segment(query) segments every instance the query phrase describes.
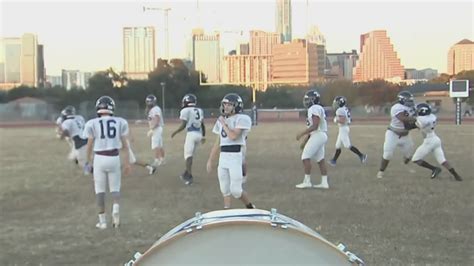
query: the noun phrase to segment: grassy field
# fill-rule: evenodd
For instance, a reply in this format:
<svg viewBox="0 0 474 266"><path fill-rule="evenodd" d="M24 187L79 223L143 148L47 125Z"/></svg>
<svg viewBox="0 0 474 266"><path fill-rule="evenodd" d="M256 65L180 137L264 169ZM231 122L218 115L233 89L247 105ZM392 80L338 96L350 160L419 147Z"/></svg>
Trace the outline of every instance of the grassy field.
<svg viewBox="0 0 474 266"><path fill-rule="evenodd" d="M247 189L253 202L261 209L277 208L279 212L295 219L314 229L333 243L344 242L350 250L364 259L368 265L408 264L425 265L474 265L474 175L471 167L474 161L474 125L439 125L437 132L443 141L446 157L464 178L464 182L455 182L444 168L439 179L431 180L429 171L412 164L405 166L398 151L389 166L384 179L376 179L376 175L382 150L385 125L354 125L351 129L352 143L369 156L367 164L362 166L357 157L347 150L343 151L336 167L329 167L330 189L325 191L317 190L298 190L293 187L303 179L299 145L295 140L296 133L304 127L304 122L294 123L262 123L250 132L248 149L249 177ZM208 142L198 150L195 160L195 184L186 187L178 177L184 167L182 151L184 133L171 140L170 134L178 124L167 125L164 135L168 162L152 177L142 168L134 168L132 174L123 178L121 207L122 225L118 230L110 229L99 231L95 228L97 217L91 177L85 177L74 164L66 160L68 149L66 143L55 138L53 128L0 128L0 265L119 265L128 261L136 251L144 252L165 233L180 223L193 216L196 211L206 212L222 208L222 202L216 174L206 175L205 164L215 136L210 136ZM144 127L133 127L133 147L139 159L150 160L152 155ZM337 128L331 125L325 158L333 156ZM415 143L420 144L422 139L418 132L411 132ZM319 171L314 167L313 183L319 182ZM233 207L242 208L241 202L233 201ZM435 164L434 158L430 156L426 160ZM111 209L108 197L107 211Z"/></svg>

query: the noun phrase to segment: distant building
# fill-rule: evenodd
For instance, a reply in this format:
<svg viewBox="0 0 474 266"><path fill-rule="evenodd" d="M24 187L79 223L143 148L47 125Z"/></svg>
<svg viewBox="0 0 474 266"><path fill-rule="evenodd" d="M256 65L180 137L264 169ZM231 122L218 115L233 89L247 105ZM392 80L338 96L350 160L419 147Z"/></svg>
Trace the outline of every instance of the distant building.
<svg viewBox="0 0 474 266"><path fill-rule="evenodd" d="M89 85L89 80L92 76L92 72L82 72L78 70L62 70L62 74L61 78L62 82L62 86L68 90L72 89L73 88L80 89L78 88L86 89Z"/></svg>
<svg viewBox="0 0 474 266"><path fill-rule="evenodd" d="M326 40L324 36L316 25L312 25L309 30L308 35L307 33L306 40L310 43L314 43L318 45L321 45L326 46Z"/></svg>
<svg viewBox="0 0 474 266"><path fill-rule="evenodd" d="M148 79L148 74L154 70L156 57L155 52L155 47L156 40L154 27L148 26L150 27L123 27L123 44L124 66L124 71L128 79Z"/></svg>
<svg viewBox="0 0 474 266"><path fill-rule="evenodd" d="M230 55L224 56L223 65L223 82L226 83L250 86L259 90L265 90L268 86L271 79L270 55Z"/></svg>
<svg viewBox="0 0 474 266"><path fill-rule="evenodd" d="M368 81L376 79L393 80L400 80L404 78L404 68L401 64L401 62L385 30L377 30L361 35L360 52L359 59L354 69L353 78L354 82Z"/></svg>
<svg viewBox="0 0 474 266"><path fill-rule="evenodd" d="M281 39L281 35L277 33L261 31L257 30L250 30L249 55L271 55L273 47L278 44L282 43Z"/></svg>
<svg viewBox="0 0 474 266"><path fill-rule="evenodd" d="M250 51L249 47L249 43L239 44L239 49L238 54L241 55L249 55Z"/></svg>
<svg viewBox="0 0 474 266"><path fill-rule="evenodd" d="M448 74L453 75L457 74L462 71L474 70L474 42L467 39L463 39L451 47L448 52L448 66L447 68Z"/></svg>
<svg viewBox="0 0 474 266"><path fill-rule="evenodd" d="M307 43L307 41L303 39L296 39L289 43L281 44L273 46L273 56L271 64L271 79L273 83L288 84L310 84L322 80L324 76L324 67L325 63L324 46L320 46L312 43Z"/></svg>
<svg viewBox="0 0 474 266"><path fill-rule="evenodd" d="M409 79L420 80L430 80L434 78L438 77L438 71L434 69L429 68L420 70L410 68L406 68L408 69L405 69L405 79L411 80Z"/></svg>
<svg viewBox="0 0 474 266"><path fill-rule="evenodd" d="M58 86L62 86L62 76L46 76L46 84L51 87Z"/></svg>
<svg viewBox="0 0 474 266"><path fill-rule="evenodd" d="M10 89L23 84L27 86L34 87L42 86L45 74L43 50L43 45L38 45L37 36L29 33L25 33L21 37L7 38L0 38L0 89Z"/></svg>
<svg viewBox="0 0 474 266"><path fill-rule="evenodd" d="M292 15L291 0L277 0L276 3L277 5L275 19L276 17L276 31L281 37L282 42L291 42L292 40Z"/></svg>
<svg viewBox="0 0 474 266"><path fill-rule="evenodd" d="M205 35L203 29L194 29L192 37L191 48L192 60L195 70L200 71L204 74L208 83L219 83L221 80L221 56L220 39L220 35L217 33L213 35Z"/></svg>
<svg viewBox="0 0 474 266"><path fill-rule="evenodd" d="M340 53L326 53L326 67L325 74L326 78L333 79L343 79L352 80L353 76L353 69L356 65L356 63L359 57L356 50L352 50L351 54L346 52Z"/></svg>

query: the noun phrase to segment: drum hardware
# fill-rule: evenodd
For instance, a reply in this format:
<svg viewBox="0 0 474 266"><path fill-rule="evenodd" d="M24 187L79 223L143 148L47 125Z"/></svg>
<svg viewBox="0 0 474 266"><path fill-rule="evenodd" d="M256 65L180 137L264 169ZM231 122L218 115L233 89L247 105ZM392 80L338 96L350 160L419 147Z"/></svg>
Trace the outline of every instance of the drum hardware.
<svg viewBox="0 0 474 266"><path fill-rule="evenodd" d="M276 208L272 208L270 214L270 225L273 227L277 227L279 224L282 229L286 229L289 227L286 225L290 223L278 217L279 215Z"/></svg>
<svg viewBox="0 0 474 266"><path fill-rule="evenodd" d="M134 255L134 256L131 260L124 264L124 266L133 266L136 260L137 260L144 254L139 253L141 252L136 252Z"/></svg>
<svg viewBox="0 0 474 266"><path fill-rule="evenodd" d="M356 263L357 265L361 265L361 266L365 265L364 261L354 254L352 252L348 251L346 245L342 243L339 243L337 246L338 249L345 253L348 258L348 260L352 263Z"/></svg>

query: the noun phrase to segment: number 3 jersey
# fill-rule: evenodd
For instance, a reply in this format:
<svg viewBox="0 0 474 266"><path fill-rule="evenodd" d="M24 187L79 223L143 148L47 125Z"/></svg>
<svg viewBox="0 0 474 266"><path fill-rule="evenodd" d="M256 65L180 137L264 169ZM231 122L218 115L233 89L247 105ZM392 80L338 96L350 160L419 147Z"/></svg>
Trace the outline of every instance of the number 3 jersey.
<svg viewBox="0 0 474 266"><path fill-rule="evenodd" d="M416 120L416 124L417 126L420 130L424 138L427 138L436 136L435 132L434 131L437 121L437 119L435 115L431 114L430 115L424 116L418 116Z"/></svg>
<svg viewBox="0 0 474 266"><path fill-rule="evenodd" d="M180 120L186 121L186 130L189 132L197 132L201 133L202 131L201 124L202 126L203 116L203 112L201 108L193 107L184 107L180 112Z"/></svg>
<svg viewBox="0 0 474 266"><path fill-rule="evenodd" d="M245 138L250 130L252 124L251 120L249 116L244 114L236 114L225 119L225 121L230 129L242 129L243 131L241 135L237 139L233 140L229 138L224 130L222 125L218 119L213 128L213 133L220 135L220 146L239 145L245 145Z"/></svg>
<svg viewBox="0 0 474 266"><path fill-rule="evenodd" d="M85 138L94 138L94 142L93 151L103 151L107 150L120 149L122 146L121 137L128 135L129 131L128 122L124 119L119 117L109 116L104 116L92 119L87 122L84 129L84 134L83 132Z"/></svg>

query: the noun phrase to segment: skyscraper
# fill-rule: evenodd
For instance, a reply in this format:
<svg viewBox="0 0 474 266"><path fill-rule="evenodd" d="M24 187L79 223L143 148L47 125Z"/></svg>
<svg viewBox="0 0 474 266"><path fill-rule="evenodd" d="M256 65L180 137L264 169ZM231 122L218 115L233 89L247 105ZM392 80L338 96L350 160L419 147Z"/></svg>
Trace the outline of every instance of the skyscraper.
<svg viewBox="0 0 474 266"><path fill-rule="evenodd" d="M276 32L281 35L282 41L283 42L291 42L292 38L292 29L291 0L277 0L277 5L275 19L276 17Z"/></svg>
<svg viewBox="0 0 474 266"><path fill-rule="evenodd" d="M22 35L22 37L6 38L0 38L0 88L5 89L10 89L20 85L21 84L28 86L35 87L42 84L44 73L43 45L38 45L37 36L33 34L27 33Z"/></svg>
<svg viewBox="0 0 474 266"><path fill-rule="evenodd" d="M448 52L448 66L447 70L449 75L454 75L462 71L470 70L474 70L474 42L467 39L464 39L452 46Z"/></svg>
<svg viewBox="0 0 474 266"><path fill-rule="evenodd" d="M308 42L326 46L326 40L324 36L316 25L312 25L309 30L309 31L306 36L306 38L308 41Z"/></svg>
<svg viewBox="0 0 474 266"><path fill-rule="evenodd" d="M256 30L250 30L249 55L271 55L273 46L281 43L281 35L277 33L260 31Z"/></svg>
<svg viewBox="0 0 474 266"><path fill-rule="evenodd" d="M149 72L153 71L155 64L155 28L150 26L151 27L124 27L123 30L124 68L128 78L133 79L147 79Z"/></svg>
<svg viewBox="0 0 474 266"><path fill-rule="evenodd" d="M220 35L217 33L213 35L205 35L203 30L194 29L193 32L191 44L191 49L192 59L195 70L203 72L206 78L208 83L217 83L221 81L221 58L220 39Z"/></svg>
<svg viewBox="0 0 474 266"><path fill-rule="evenodd" d="M377 30L361 35L360 52L359 58L353 72L353 82L367 81L377 79L383 79L387 80L394 79L404 79L404 68L401 64L401 62L385 30Z"/></svg>

